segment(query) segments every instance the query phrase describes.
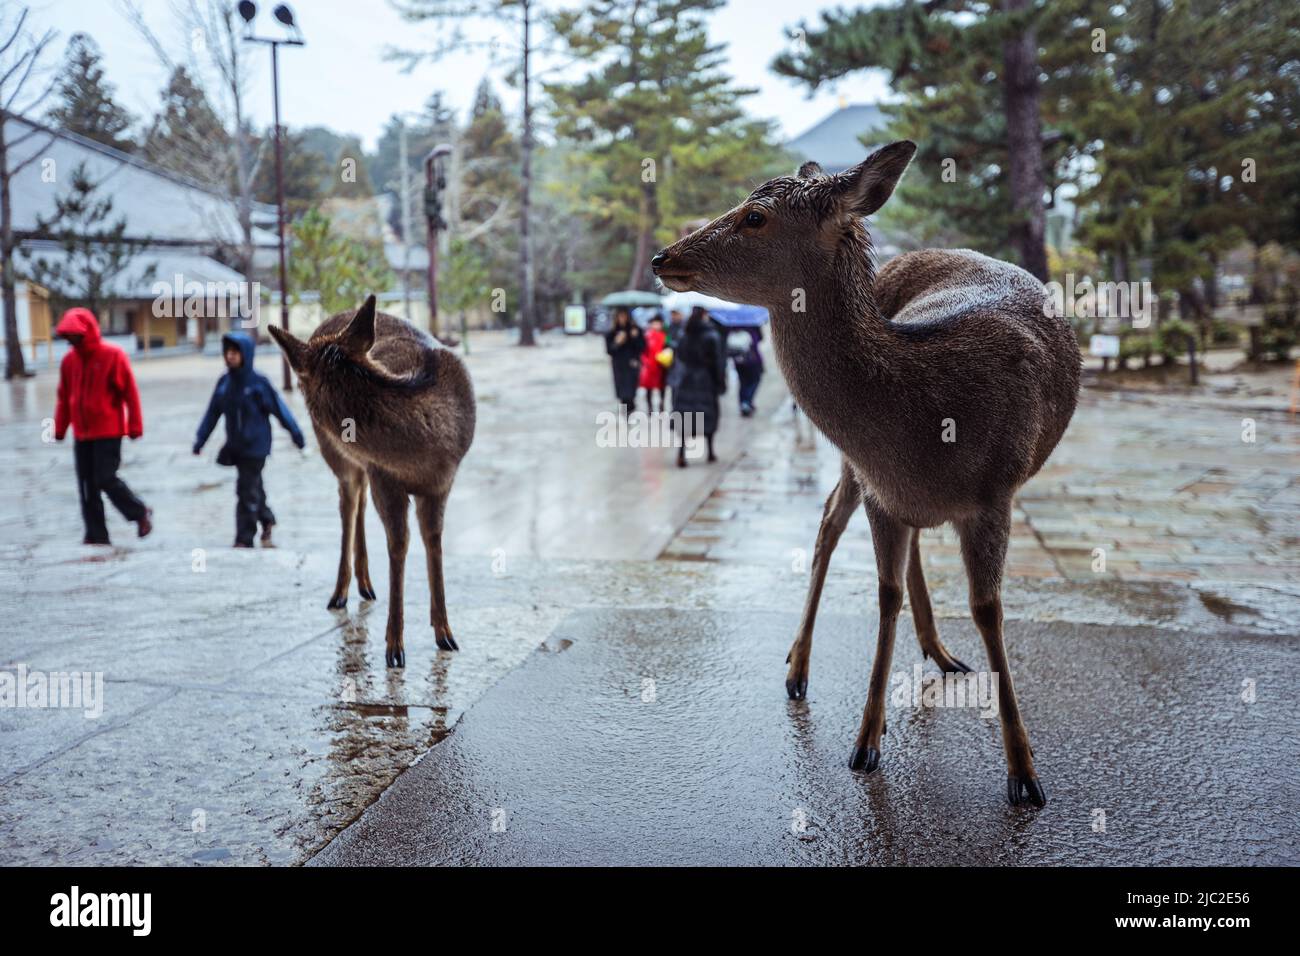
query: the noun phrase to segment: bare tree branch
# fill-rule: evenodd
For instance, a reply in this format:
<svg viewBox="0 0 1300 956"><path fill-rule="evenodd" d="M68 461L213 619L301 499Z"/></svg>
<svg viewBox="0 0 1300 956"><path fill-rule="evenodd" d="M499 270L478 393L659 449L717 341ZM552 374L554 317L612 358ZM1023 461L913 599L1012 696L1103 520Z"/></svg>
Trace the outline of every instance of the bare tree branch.
<svg viewBox="0 0 1300 956"><path fill-rule="evenodd" d="M48 133L46 141L29 156L21 162L10 166L7 174L12 178L33 162L40 158L57 137L55 133ZM24 140L31 138L37 131L33 131L20 139ZM8 148L15 146L16 142L7 144Z"/></svg>
<svg viewBox="0 0 1300 956"><path fill-rule="evenodd" d="M10 48L18 39L22 33L23 28L29 11L25 6L22 10L14 27L8 38L0 47L0 56L6 54Z"/></svg>

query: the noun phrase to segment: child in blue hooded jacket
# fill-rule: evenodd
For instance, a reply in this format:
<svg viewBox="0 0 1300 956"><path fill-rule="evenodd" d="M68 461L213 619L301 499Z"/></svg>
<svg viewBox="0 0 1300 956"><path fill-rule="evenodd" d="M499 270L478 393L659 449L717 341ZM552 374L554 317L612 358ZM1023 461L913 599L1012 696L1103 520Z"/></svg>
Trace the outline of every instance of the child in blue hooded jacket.
<svg viewBox="0 0 1300 956"><path fill-rule="evenodd" d="M305 439L290 411L268 380L253 369L255 340L247 334L232 331L222 337L223 356L228 370L217 382L208 409L197 431L193 452L198 456L221 415L226 419L226 443L218 454L218 464L237 468L236 547L252 547L259 521L262 526L261 542L264 547L271 547L271 530L276 520L268 505L262 479L262 471L271 449L270 415L275 415L299 449L305 448Z"/></svg>

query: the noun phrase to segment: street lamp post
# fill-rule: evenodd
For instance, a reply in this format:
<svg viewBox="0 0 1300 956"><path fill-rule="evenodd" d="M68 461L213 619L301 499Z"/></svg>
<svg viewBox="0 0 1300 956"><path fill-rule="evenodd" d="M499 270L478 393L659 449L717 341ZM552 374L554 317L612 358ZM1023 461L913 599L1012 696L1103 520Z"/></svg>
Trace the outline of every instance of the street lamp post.
<svg viewBox="0 0 1300 956"><path fill-rule="evenodd" d="M271 47L272 63L275 176L276 184L281 327L287 331L289 326L288 293L285 234L285 210L282 149L282 135L279 107L278 67L278 49L279 45L304 46L290 7L282 3L273 9L274 18L292 31L292 37L280 39L253 36L252 23L257 11L256 4L250 0L239 0L238 11L247 25L243 39L247 42L265 43ZM283 390L292 391L290 367L286 357L282 356Z"/></svg>

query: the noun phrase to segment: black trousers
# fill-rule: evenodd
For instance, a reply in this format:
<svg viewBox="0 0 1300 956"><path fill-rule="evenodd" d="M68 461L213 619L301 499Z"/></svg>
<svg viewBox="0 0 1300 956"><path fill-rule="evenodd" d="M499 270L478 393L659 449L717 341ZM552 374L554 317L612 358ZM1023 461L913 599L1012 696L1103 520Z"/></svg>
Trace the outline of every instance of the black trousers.
<svg viewBox="0 0 1300 956"><path fill-rule="evenodd" d="M137 522L146 515L147 508L117 475L120 460L121 438L106 438L74 442L74 452L79 495L86 532L85 544L110 544L101 492L107 495L114 505L128 521Z"/></svg>
<svg viewBox="0 0 1300 956"><path fill-rule="evenodd" d="M236 514L236 544L252 546L259 521L265 530L275 523L275 518L267 503L262 477L265 457L242 457L236 461L237 474L236 493L237 497Z"/></svg>

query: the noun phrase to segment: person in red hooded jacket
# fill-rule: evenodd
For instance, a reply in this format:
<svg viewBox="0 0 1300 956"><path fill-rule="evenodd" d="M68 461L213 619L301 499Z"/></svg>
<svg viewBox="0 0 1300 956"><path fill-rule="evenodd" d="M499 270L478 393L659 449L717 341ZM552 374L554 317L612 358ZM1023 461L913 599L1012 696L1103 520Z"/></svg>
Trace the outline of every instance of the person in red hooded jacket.
<svg viewBox="0 0 1300 956"><path fill-rule="evenodd" d="M56 334L73 346L61 361L55 420L55 438L62 442L70 425L75 438L75 460L78 488L86 532L83 544L110 544L101 492L107 496L127 520L136 523L141 539L152 531L151 512L117 475L122 437L141 438L143 429L140 399L128 357L120 347L102 341L99 325L93 313L83 308L69 308L56 327Z"/></svg>
<svg viewBox="0 0 1300 956"><path fill-rule="evenodd" d="M665 368L659 361L659 356L666 346L667 339L662 316L657 314L649 321L645 336L645 345L641 357L641 368L639 378L639 386L646 390L647 410L651 415L655 412L654 396L657 391L659 398L659 411L664 412Z"/></svg>

